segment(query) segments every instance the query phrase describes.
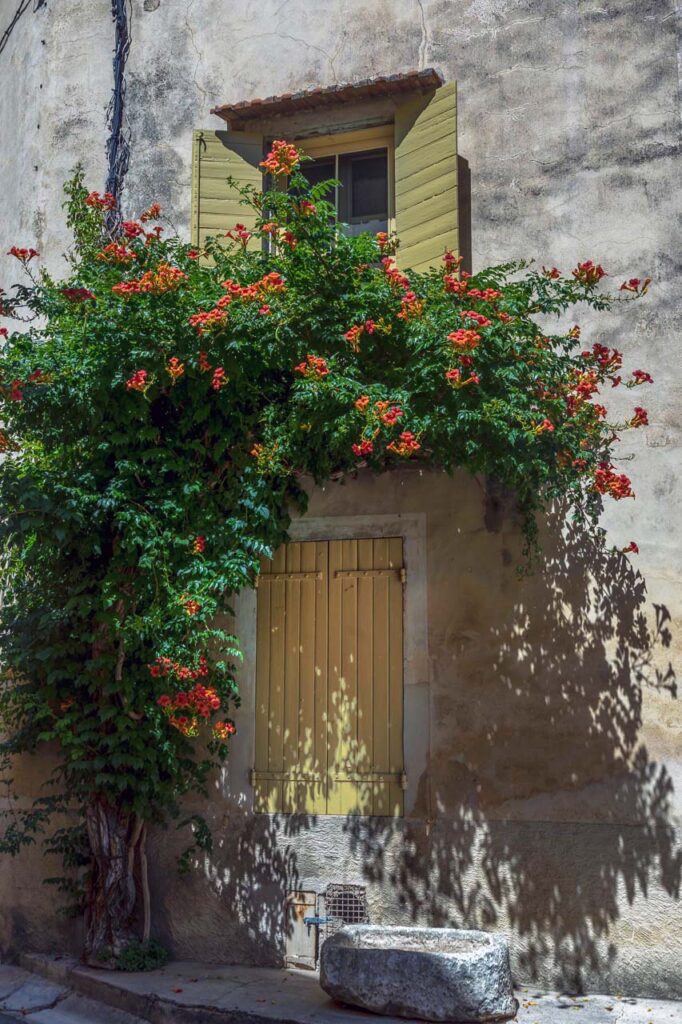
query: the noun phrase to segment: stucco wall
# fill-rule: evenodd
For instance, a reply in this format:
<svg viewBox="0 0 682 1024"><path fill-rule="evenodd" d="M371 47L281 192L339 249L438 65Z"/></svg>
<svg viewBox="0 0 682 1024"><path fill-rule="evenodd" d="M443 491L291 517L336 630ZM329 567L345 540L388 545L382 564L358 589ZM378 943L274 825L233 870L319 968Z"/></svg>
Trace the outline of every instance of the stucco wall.
<svg viewBox="0 0 682 1024"><path fill-rule="evenodd" d="M224 776L216 782L210 812L218 840L214 854L196 862L190 879L172 883L173 840L157 837L155 888L159 930L182 955L276 961L285 942L284 897L295 887L321 892L329 881L367 885L372 920L397 923L407 921L503 929L511 935L516 977L548 985L597 987L615 992L682 993L679 914L680 851L676 833L682 817L680 786L675 787L675 738L682 722L678 703L656 683L670 656L641 580L623 557L571 531L561 538L556 523L548 523L542 567L531 577L519 577L520 539L513 522L500 523L493 502L470 477L408 470L383 478L361 475L358 480L313 492L309 513L314 536L404 534L407 577L405 596L406 632L406 765L409 781L405 819L253 815L249 771L253 763L254 599L243 594L236 606L236 627L246 643L237 742ZM422 646L407 637L421 636L421 612L427 625Z"/></svg>
<svg viewBox="0 0 682 1024"><path fill-rule="evenodd" d="M159 931L182 957L266 960L274 956L282 923L282 893L299 879L367 880L375 917L482 925L513 931L518 977L660 994L682 993L682 936L678 900L681 854L674 837L681 818L680 714L668 668L681 644L680 445L679 275L680 15L673 0L546 0L223 0L132 0L126 107L132 156L123 203L132 213L159 199L181 232L188 233L191 129L213 125L208 109L219 103L432 65L459 82L459 150L471 174L471 249L473 266L529 254L565 268L586 257L601 262L614 277L653 274L654 289L635 311L605 317L599 338L652 372L657 384L646 396L651 425L627 437L621 448L639 496L607 510L608 543L639 542L638 573L577 537L564 544L549 529L544 569L528 580L517 580L519 534L471 480L409 475L333 488L314 496L311 515L408 514L426 517L430 752L411 820L401 823L251 818L243 749L210 808L218 836L215 855L184 881L175 880L170 862L175 836L157 840L155 888ZM6 244L35 244L54 268L66 243L59 185L80 158L95 189L104 186L105 108L110 95L113 36L109 0L52 1L22 16L0 56L0 219ZM44 862L39 855L1 870L2 944L43 948L76 939L64 926L52 924L49 897L36 883ZM0 31L14 14L15 0L0 0ZM0 284L11 284L9 261L0 261Z"/></svg>

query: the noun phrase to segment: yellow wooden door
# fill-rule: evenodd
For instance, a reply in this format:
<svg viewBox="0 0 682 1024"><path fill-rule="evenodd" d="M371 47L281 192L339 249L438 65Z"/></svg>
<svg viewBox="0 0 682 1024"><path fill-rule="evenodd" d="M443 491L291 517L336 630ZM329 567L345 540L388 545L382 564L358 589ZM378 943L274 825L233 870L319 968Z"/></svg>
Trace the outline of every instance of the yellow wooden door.
<svg viewBox="0 0 682 1024"><path fill-rule="evenodd" d="M271 562L264 561L258 582L257 615L255 808L260 811L303 812L326 812L327 617L328 547L326 543L289 543L280 548Z"/></svg>
<svg viewBox="0 0 682 1024"><path fill-rule="evenodd" d="M399 815L403 813L403 563L401 538L298 543L282 546L271 562L264 562L258 584L256 692L256 763L254 777L257 810L338 814Z"/></svg>

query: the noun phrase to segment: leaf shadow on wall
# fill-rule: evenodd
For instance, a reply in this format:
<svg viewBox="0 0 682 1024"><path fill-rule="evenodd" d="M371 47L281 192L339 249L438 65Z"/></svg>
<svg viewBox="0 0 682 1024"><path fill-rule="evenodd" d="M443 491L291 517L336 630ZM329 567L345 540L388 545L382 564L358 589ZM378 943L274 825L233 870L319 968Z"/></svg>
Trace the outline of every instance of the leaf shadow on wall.
<svg viewBox="0 0 682 1024"><path fill-rule="evenodd" d="M189 872L180 878L176 873L176 858L180 848L172 832L158 832L150 857L152 900L154 908L154 934L172 950L174 959L270 966L281 965L287 937L292 933L292 909L287 900L287 893L298 888L300 876L297 853L294 847L296 837L315 828L316 816L305 814L280 815L253 814L250 809L231 804L226 812L221 812L217 801L197 808L206 820L214 836L213 849L205 853L199 852L191 858Z"/></svg>
<svg viewBox="0 0 682 1024"><path fill-rule="evenodd" d="M652 759L641 737L643 698L664 707L677 697L676 675L668 659L670 614L661 604L647 614L645 581L624 555L575 527L562 530L559 520L546 524L542 564L532 576L509 584L509 554L499 533L499 576L478 573L474 584L471 568L493 541L490 520L456 566L445 562L428 566L435 587L453 588L443 618L430 606L431 651L447 652L433 658L432 677L442 682L434 689L430 764L421 782L417 811L411 820L347 818L344 827L366 880L394 893L395 902L384 918L441 926L509 930L519 975L577 993L607 977L619 953L613 929L637 897L646 899L657 886L674 898L679 897L682 860L671 818L673 782L665 766ZM476 605L483 587L489 589L484 604L487 629L473 628L453 613L453 602Z"/></svg>

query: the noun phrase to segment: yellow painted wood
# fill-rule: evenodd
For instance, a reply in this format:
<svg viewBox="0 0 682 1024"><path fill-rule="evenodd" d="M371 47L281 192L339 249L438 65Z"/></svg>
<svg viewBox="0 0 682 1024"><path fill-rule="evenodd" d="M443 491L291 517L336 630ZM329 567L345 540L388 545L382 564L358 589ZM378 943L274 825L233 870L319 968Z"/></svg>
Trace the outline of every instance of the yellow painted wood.
<svg viewBox="0 0 682 1024"><path fill-rule="evenodd" d="M296 578L289 578L284 581L285 595L285 642L284 665L283 714L283 742L282 765L285 770L299 764L298 736L300 661L300 609L302 581ZM284 547L287 573L300 573L301 544L289 544Z"/></svg>
<svg viewBox="0 0 682 1024"><path fill-rule="evenodd" d="M279 549L271 563L263 562L258 588L256 650L256 752L254 785L256 810L289 813L363 814L398 815L403 814L403 677L402 542L401 538L292 543Z"/></svg>
<svg viewBox="0 0 682 1024"><path fill-rule="evenodd" d="M387 124L346 132L342 132L302 139L297 143L305 154L313 158L330 155L364 151L381 148L393 148L394 142L394 128L392 124Z"/></svg>
<svg viewBox="0 0 682 1024"><path fill-rule="evenodd" d="M439 265L446 246L457 253L459 244L458 227L456 92L456 83L448 83L431 94L415 97L397 106L395 117L395 183L396 229L401 243L398 259L401 267L424 271Z"/></svg>
<svg viewBox="0 0 682 1024"><path fill-rule="evenodd" d="M316 648L316 610L322 590L326 587L326 578L303 581L300 587L299 703L296 709L297 721L297 733L296 754L298 767L309 779L298 787L295 803L297 811L313 813L324 805L326 791L324 775L325 765L320 746L316 740L315 717L315 704L320 685L316 673L319 654ZM313 543L300 544L301 554L300 564L303 571L325 573L326 546ZM321 683L326 692L326 671Z"/></svg>
<svg viewBox="0 0 682 1024"><path fill-rule="evenodd" d="M310 807L311 812L320 808L322 813L326 813L328 784L327 771L327 735L329 712L329 592L328 584L329 572L329 543L319 542L316 546L316 556L317 568L323 572L323 582L317 584L315 595L315 696L314 719L314 767L320 774L321 782L313 791Z"/></svg>
<svg viewBox="0 0 682 1024"><path fill-rule="evenodd" d="M372 759L373 769L387 771L389 766L388 732L389 696L389 577L381 576L373 579L373 626L374 638L373 661L373 684L374 706ZM373 541L373 564L375 568L389 568L389 542L383 538ZM389 814L389 805L384 788L380 785L376 785L373 794L373 814L384 815Z"/></svg>
<svg viewBox="0 0 682 1024"><path fill-rule="evenodd" d="M342 745L344 687L345 687L343 660L343 595L340 583L335 576L336 570L343 568L343 554L342 541L330 541L329 546L328 630L329 641L328 660L328 686L326 734L328 785L327 813L332 814L342 813L339 793L333 776L338 753Z"/></svg>
<svg viewBox="0 0 682 1024"><path fill-rule="evenodd" d="M319 689L326 704L326 545L312 542L281 547L271 562L263 560L258 583L256 651L256 747L254 788L256 809L274 812L326 812L326 741L317 734L316 714ZM321 635L324 640L321 651L315 648ZM323 632L317 628L318 619L322 624Z"/></svg>
<svg viewBox="0 0 682 1024"><path fill-rule="evenodd" d="M392 775L400 775L404 769L403 746L403 716L404 694L403 665L403 588L399 574L388 579L388 695L389 701L387 717L388 731L388 772ZM403 811L403 791L400 783L391 780L386 786L388 800L387 815L401 815ZM402 538L392 538L388 540L389 552L389 565L396 567L403 567ZM375 768L381 771L386 770L375 759Z"/></svg>
<svg viewBox="0 0 682 1024"><path fill-rule="evenodd" d="M359 578L357 583L358 605L358 708L357 734L358 744L357 771L368 772L372 771L373 727L374 706L373 701L373 590L374 584L372 578ZM370 570L374 569L373 554L373 542L370 538L358 541L358 570Z"/></svg>
<svg viewBox="0 0 682 1024"><path fill-rule="evenodd" d="M274 579L268 584L271 594L270 648L269 709L270 718L268 760L268 770L283 771L284 767L283 752L285 660L286 586L284 581ZM285 571L286 550L283 546L275 553L271 571L275 573Z"/></svg>
<svg viewBox="0 0 682 1024"><path fill-rule="evenodd" d="M239 195L227 185L227 179L230 175L241 185L253 185L258 189L262 189L262 169L258 166L263 157L263 140L261 134L242 132L196 130L193 134L191 234L193 245L201 246L210 235L222 235L239 221L251 230L255 225L257 214L249 206L240 205ZM248 244L255 249L260 248L260 239L252 239Z"/></svg>

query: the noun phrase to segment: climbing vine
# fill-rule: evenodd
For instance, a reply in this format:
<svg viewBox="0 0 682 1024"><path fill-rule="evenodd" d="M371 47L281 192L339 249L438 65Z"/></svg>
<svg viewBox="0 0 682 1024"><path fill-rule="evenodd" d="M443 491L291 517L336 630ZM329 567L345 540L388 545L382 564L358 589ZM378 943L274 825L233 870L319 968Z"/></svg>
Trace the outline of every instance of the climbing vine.
<svg viewBox="0 0 682 1024"><path fill-rule="evenodd" d="M632 497L631 481L614 467L614 447L622 430L647 423L646 411L637 405L624 422L613 423L597 399L604 387L638 388L652 379L642 369L625 376L620 351L582 340L577 325L549 331L579 302L599 311L645 293L648 283L633 278L610 295L602 268L586 261L568 273L516 263L467 274L447 250L441 265L422 275L401 267L396 240L384 234L347 237L335 222L326 184L308 188L295 147L279 141L263 164L275 180L287 183L264 194L241 188L241 200L257 214L252 231L241 225L195 249L174 236L164 240L157 203L109 236L106 224L117 199L86 190L79 172L67 186L67 215L74 237L68 274L59 279L38 268L38 252L13 246L9 253L28 277L3 303L3 316L24 318L23 330L1 329L2 462L0 482L3 599L0 620L5 682L0 699L6 773L17 754L54 747L60 763L40 801L10 815L3 848L14 853L43 834L74 870L84 872L88 961L111 964L131 942L142 906L143 939L150 933L144 849L147 826L180 817L183 794L204 791L210 771L226 758L234 729L239 643L225 626L231 595L254 584L260 561L285 539L290 515L305 508L306 481L392 470L407 461L490 476L516 493L531 551L537 511L559 497L586 523L596 523L603 496ZM210 847L210 835L199 817L186 822L198 844ZM54 811L68 811L77 824L49 833Z"/></svg>

